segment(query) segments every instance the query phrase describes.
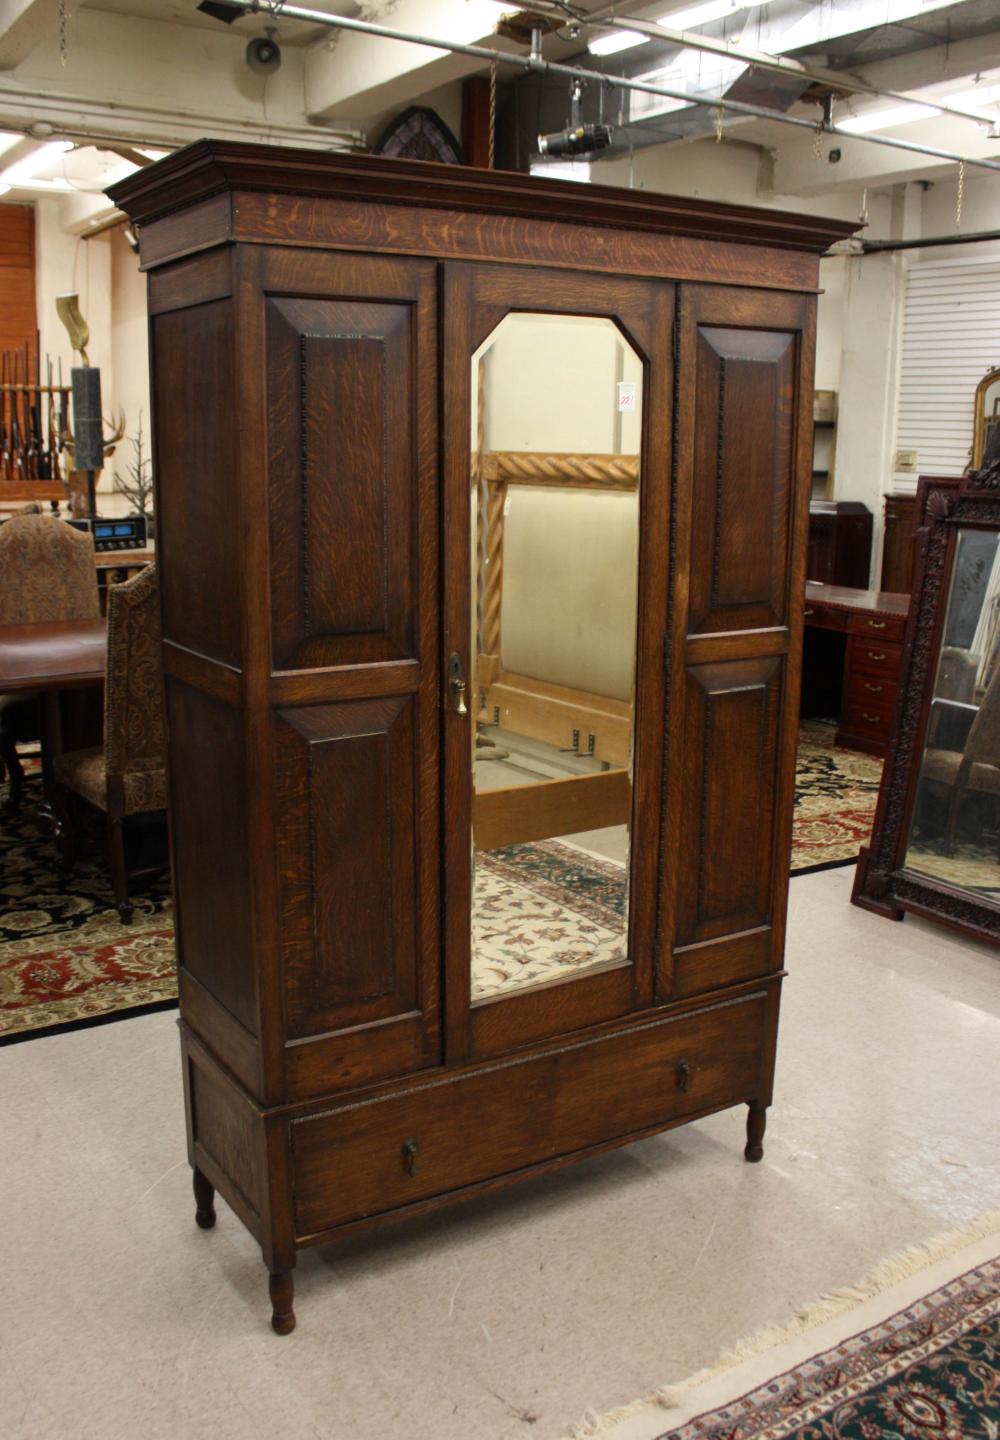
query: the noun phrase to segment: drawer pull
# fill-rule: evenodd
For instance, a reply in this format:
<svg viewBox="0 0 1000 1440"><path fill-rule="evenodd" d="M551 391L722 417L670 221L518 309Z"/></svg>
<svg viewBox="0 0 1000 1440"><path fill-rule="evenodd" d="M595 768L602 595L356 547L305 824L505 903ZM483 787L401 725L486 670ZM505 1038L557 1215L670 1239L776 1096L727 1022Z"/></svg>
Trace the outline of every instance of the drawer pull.
<svg viewBox="0 0 1000 1440"><path fill-rule="evenodd" d="M881 662L885 661L887 657L885 652L877 652L869 651L868 654L870 659L874 661Z"/></svg>
<svg viewBox="0 0 1000 1440"><path fill-rule="evenodd" d="M870 628L877 630L882 630L886 628L886 622L882 621L870 620L869 622Z"/></svg>
<svg viewBox="0 0 1000 1440"><path fill-rule="evenodd" d="M690 1081L690 1067L687 1059L682 1059L676 1067L677 1084L679 1089L683 1092L688 1092Z"/></svg>
<svg viewBox="0 0 1000 1440"><path fill-rule="evenodd" d="M877 694L882 692L884 688L882 685L875 685L865 681L865 686L866 690Z"/></svg>
<svg viewBox="0 0 1000 1440"><path fill-rule="evenodd" d="M411 1177L417 1175L417 1166L416 1159L418 1148L418 1142L412 1138L405 1141L402 1145L401 1150L406 1171Z"/></svg>
<svg viewBox="0 0 1000 1440"><path fill-rule="evenodd" d="M808 608L804 610L804 617L807 618L812 617L815 613L814 609Z"/></svg>
<svg viewBox="0 0 1000 1440"><path fill-rule="evenodd" d="M878 723L881 717L876 714L870 714L866 712L862 712L862 718L869 723Z"/></svg>

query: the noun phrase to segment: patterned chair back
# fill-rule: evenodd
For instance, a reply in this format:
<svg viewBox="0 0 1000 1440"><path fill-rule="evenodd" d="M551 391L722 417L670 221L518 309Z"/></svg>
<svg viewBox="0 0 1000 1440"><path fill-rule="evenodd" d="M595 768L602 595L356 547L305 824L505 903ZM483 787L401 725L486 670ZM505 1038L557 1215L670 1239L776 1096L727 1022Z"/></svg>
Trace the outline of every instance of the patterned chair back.
<svg viewBox="0 0 1000 1440"><path fill-rule="evenodd" d="M151 564L129 581L108 587L108 651L105 693L105 760L108 779L128 773L162 770L165 765L165 729L161 668L159 598L155 564Z"/></svg>
<svg viewBox="0 0 1000 1440"><path fill-rule="evenodd" d="M15 515L0 526L0 624L27 624L100 618L100 611L93 537L52 516L36 515Z"/></svg>

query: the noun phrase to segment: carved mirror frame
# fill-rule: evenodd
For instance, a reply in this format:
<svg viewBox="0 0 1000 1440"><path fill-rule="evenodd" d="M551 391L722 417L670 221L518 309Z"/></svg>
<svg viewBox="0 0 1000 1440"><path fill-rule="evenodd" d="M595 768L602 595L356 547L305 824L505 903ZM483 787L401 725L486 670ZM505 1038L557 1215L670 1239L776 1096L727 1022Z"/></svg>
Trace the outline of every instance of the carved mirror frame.
<svg viewBox="0 0 1000 1440"><path fill-rule="evenodd" d="M929 486L918 498L918 515L924 520L917 534L919 549L905 639L894 733L883 775L870 845L861 849L851 902L897 921L908 911L938 921L980 940L1000 945L1000 900L991 900L975 892L908 868L905 863L944 626L950 595L957 537L961 528L1000 531L1000 455L982 469L970 473L959 483Z"/></svg>
<svg viewBox="0 0 1000 1440"><path fill-rule="evenodd" d="M1000 366L986 372L976 388L974 414L974 430L971 469L975 472L983 463L983 458L986 451L986 396L991 388L1000 384Z"/></svg>

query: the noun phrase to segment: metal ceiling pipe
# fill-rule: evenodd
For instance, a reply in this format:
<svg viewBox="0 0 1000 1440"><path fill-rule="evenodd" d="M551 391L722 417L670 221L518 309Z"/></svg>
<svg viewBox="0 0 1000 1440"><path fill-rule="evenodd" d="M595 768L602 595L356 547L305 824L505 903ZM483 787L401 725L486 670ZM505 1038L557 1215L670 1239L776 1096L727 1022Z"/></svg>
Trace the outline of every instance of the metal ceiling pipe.
<svg viewBox="0 0 1000 1440"><path fill-rule="evenodd" d="M971 121L996 132L1000 126L1000 119L995 115L950 105L945 101L922 101L903 93L877 88L861 79L820 67L808 66L794 59L754 50L710 37L673 29L659 22L652 22L611 12L601 12L601 19L586 18L579 23L613 29L630 29L654 39L660 39L678 47L695 49L764 70L851 92L913 105L933 104L942 113ZM550 7L543 3L543 7L547 12Z"/></svg>
<svg viewBox="0 0 1000 1440"><path fill-rule="evenodd" d="M1000 240L1000 229L962 234L957 232L952 235L930 237L921 239L861 241L862 253L881 253L907 250L971 244Z"/></svg>
<svg viewBox="0 0 1000 1440"><path fill-rule="evenodd" d="M550 74L663 97L734 114L747 115L815 132L820 128L813 120L789 116L765 107L723 98L692 97L688 92L626 78L606 76L603 72L501 51L405 31L367 21L348 18L293 5L282 5L278 12L259 0L226 0L246 13L269 13L329 28L341 29L470 56L491 64L504 64L541 74ZM1000 172L1000 161L974 158L954 152L874 134L858 134L832 126L822 126L822 133L864 143L877 144L952 162Z"/></svg>

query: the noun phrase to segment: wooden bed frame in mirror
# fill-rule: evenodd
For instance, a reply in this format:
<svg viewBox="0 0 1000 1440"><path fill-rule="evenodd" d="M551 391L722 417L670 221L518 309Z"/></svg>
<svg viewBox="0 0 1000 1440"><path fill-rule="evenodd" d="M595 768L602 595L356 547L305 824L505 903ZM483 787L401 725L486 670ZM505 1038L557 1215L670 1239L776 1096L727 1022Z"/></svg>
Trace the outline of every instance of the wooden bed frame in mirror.
<svg viewBox="0 0 1000 1440"><path fill-rule="evenodd" d="M452 166L208 141L178 151L112 188L111 197L138 225L148 287L172 850L188 1139L199 1225L211 1227L217 1190L261 1243L278 1333L293 1329L293 1270L299 1250L462 1199L730 1107L747 1107L745 1158L759 1161L772 1091L786 919L811 456L815 318L820 254L855 227L811 216ZM577 702L616 770L538 785L547 815L472 795L479 682L528 706L528 676L476 673L477 591L470 463L487 467L494 501L525 459L475 435L476 356L510 316L543 313L574 391L571 435L591 398L577 378L573 332L602 327L629 347L640 436L641 460L626 457L621 484L638 474L636 618L622 642L631 663L618 711L593 696L538 695L537 721ZM627 860L528 836L582 826L594 802L597 819L628 816ZM528 983L482 986L484 893L491 937ZM525 449L552 452L556 439L520 430ZM594 403L617 407L622 394L609 382ZM585 495L591 511L615 509L608 496ZM542 917L525 943L526 913Z"/></svg>
<svg viewBox="0 0 1000 1440"><path fill-rule="evenodd" d="M852 893L852 903L897 921L910 911L982 940L1000 944L1000 687L997 621L981 616L975 634L987 637L977 648L948 644L953 611L964 593L1000 614L1000 546L988 538L1000 535L1000 458L961 479L922 478L918 494L917 560L905 641L894 734L883 776L870 845L861 850ZM965 537L984 536L986 552L966 558L962 546ZM970 843L959 844L960 823ZM972 619L965 626L968 642Z"/></svg>

